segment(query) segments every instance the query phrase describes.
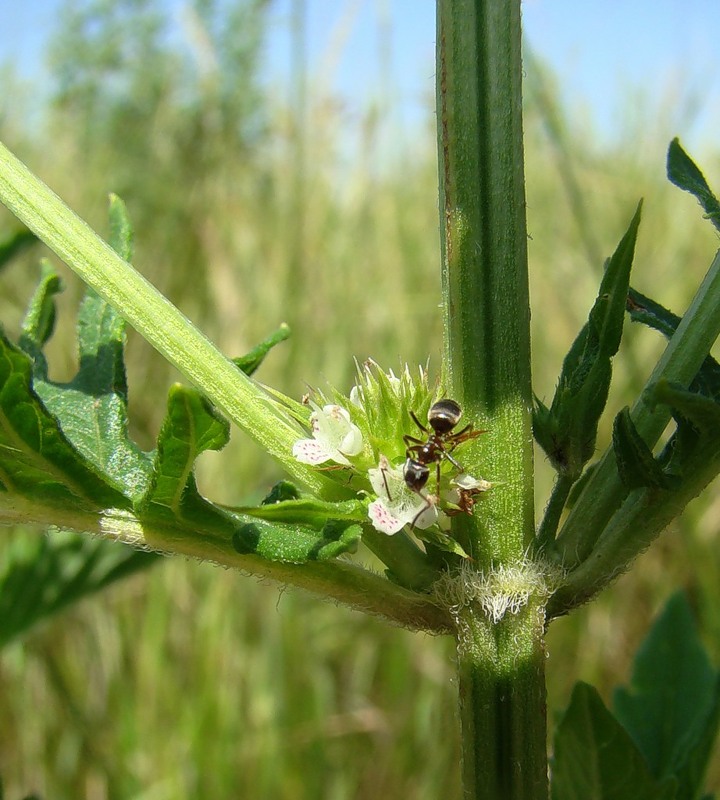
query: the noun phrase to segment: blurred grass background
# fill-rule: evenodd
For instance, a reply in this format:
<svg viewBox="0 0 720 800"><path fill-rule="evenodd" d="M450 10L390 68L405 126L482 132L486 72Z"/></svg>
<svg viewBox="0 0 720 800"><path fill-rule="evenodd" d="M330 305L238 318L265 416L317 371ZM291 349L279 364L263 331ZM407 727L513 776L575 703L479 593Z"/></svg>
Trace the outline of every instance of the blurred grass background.
<svg viewBox="0 0 720 800"><path fill-rule="evenodd" d="M297 80L289 99L261 88L257 70L269 2L246 0L228 9L198 0L190 17L191 49L179 53L164 37L162 6L149 0L100 0L65 12L50 49L55 85L46 107L22 114L27 90L7 74L0 104L0 137L97 230L106 231L106 196L110 190L124 197L136 228L136 265L230 356L242 353L284 320L294 336L272 353L258 377L294 397L326 381L349 389L356 358L371 356L387 367L427 361L437 370L441 344L434 114L429 96L426 125L404 139L388 127L381 99L352 120L321 79L304 74L300 23L293 43ZM32 790L51 800L257 797L284 800L461 797L452 642L397 630L350 611L205 565L169 559L62 614L4 650L0 658L0 768L9 800ZM603 269L641 196L646 198L633 285L679 313L683 312L714 254L718 241L693 201L666 182L652 120L634 112L615 144L603 144L582 119L559 106L553 78L528 53L526 83L526 153L535 391L550 399L564 353L586 318ZM628 679L632 655L659 606L680 585L691 593L710 652L720 660L720 561L717 544L720 509L712 488L596 603L554 623L547 638L550 727L578 678L597 684L608 701L613 686ZM281 474L237 432L226 452L202 456L200 487L213 500L236 503L263 493ZM154 445L168 384L178 376L132 331L127 350L133 435L147 450ZM607 443L613 413L635 396L664 344L656 334L627 324L601 441ZM68 286L59 300L61 323L49 348L53 378L67 377L74 368L73 317L83 287L59 264ZM3 276L0 317L14 334L37 273L38 248L16 260ZM711 184L720 185L718 150L695 153ZM553 477L538 454L538 516ZM16 222L3 212L0 233L11 233ZM37 536L39 532L5 531L2 538ZM348 125L359 144L348 159ZM673 115L673 108L649 104L650 113ZM709 786L720 787L717 763Z"/></svg>

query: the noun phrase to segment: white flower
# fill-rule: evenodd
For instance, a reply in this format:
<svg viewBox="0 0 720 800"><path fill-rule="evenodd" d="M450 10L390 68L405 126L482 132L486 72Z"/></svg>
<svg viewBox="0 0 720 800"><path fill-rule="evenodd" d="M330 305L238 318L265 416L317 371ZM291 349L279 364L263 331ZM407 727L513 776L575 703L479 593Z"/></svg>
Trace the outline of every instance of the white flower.
<svg viewBox="0 0 720 800"><path fill-rule="evenodd" d="M313 411L310 418L313 439L300 439L293 445L292 454L299 462L314 465L323 463L331 460L341 464L350 464L346 456L354 456L360 453L363 447L362 435L358 427L351 422L349 413L339 405L329 404L321 408L310 400Z"/></svg>
<svg viewBox="0 0 720 800"><path fill-rule="evenodd" d="M437 521L438 513L434 500L425 493L419 494L409 489L405 481L402 467L392 466L386 457L381 454L378 467L368 470L369 479L374 491L379 497L368 506L368 515L376 530L391 535L396 533L409 523L420 529L428 528Z"/></svg>

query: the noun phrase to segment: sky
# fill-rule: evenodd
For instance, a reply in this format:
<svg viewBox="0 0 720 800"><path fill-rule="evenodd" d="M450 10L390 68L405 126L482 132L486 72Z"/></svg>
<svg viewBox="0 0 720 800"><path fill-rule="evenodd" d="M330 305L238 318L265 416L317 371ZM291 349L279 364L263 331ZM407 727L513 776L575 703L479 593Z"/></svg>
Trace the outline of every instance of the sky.
<svg viewBox="0 0 720 800"><path fill-rule="evenodd" d="M563 99L570 108L582 109L606 137L622 126L629 99L641 95L677 105L685 129L668 131L667 139L682 131L684 143L710 136L720 121L720 63L720 0L605 0L601 3L572 0L523 0L523 18L526 41L555 72ZM291 63L292 8L304 7L305 58L310 79L321 80L353 110L381 93L397 112L398 122L410 130L421 116L425 117L433 94L435 22L435 1L429 0L274 0L271 6L271 25L264 53L263 74L272 85L288 85ZM64 0L0 0L0 65L12 63L18 75L41 81L45 75L42 53ZM161 0L171 11L181 29L183 0ZM674 125L673 117L662 124Z"/></svg>

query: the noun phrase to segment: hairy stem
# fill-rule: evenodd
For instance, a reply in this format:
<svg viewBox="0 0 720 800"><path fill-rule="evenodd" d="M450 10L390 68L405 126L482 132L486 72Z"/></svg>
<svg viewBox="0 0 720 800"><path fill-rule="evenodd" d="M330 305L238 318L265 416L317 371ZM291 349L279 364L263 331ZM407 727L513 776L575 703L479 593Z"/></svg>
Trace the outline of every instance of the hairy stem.
<svg viewBox="0 0 720 800"><path fill-rule="evenodd" d="M446 388L489 435L467 447L467 470L502 484L502 489L489 493L483 505L483 522L480 528L458 522L473 556L480 565L513 560L523 553L533 537L533 506L529 310L521 105L520 0L499 3L488 0L442 0L438 1L437 84L443 296Z"/></svg>
<svg viewBox="0 0 720 800"><path fill-rule="evenodd" d="M521 564L534 535L529 316L521 104L520 0L437 0L437 100L445 360L445 383L448 393L464 407L470 420L489 433L468 445L462 461L469 472L495 482L473 517L455 517L453 532L474 559L466 577L469 585L481 585L496 569ZM472 600L457 606L458 678L462 735L464 796L469 800L537 800L548 797L547 772L542 604L533 598L525 606L496 620Z"/></svg>

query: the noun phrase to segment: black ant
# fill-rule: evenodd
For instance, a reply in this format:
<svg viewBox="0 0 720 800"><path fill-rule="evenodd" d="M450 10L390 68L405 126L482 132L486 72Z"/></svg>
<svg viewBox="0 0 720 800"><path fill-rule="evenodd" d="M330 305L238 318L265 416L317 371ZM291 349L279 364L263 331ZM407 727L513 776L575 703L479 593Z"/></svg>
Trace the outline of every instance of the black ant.
<svg viewBox="0 0 720 800"><path fill-rule="evenodd" d="M468 424L462 430L452 433L463 413L457 402L447 398L438 401L431 406L428 415L429 428L423 425L411 409L410 415L420 430L427 435L426 441L409 435L402 437L406 447L406 461L402 472L407 487L424 498L426 506L419 511L412 523L413 527L418 519L433 503L431 499L423 496L422 491L430 478L430 465L434 463L436 467L436 484L438 497L440 489L440 473L442 461L446 458L460 473L465 470L450 453L460 444L480 436L484 431L475 430L472 424ZM472 513L471 495L461 506L461 510Z"/></svg>

